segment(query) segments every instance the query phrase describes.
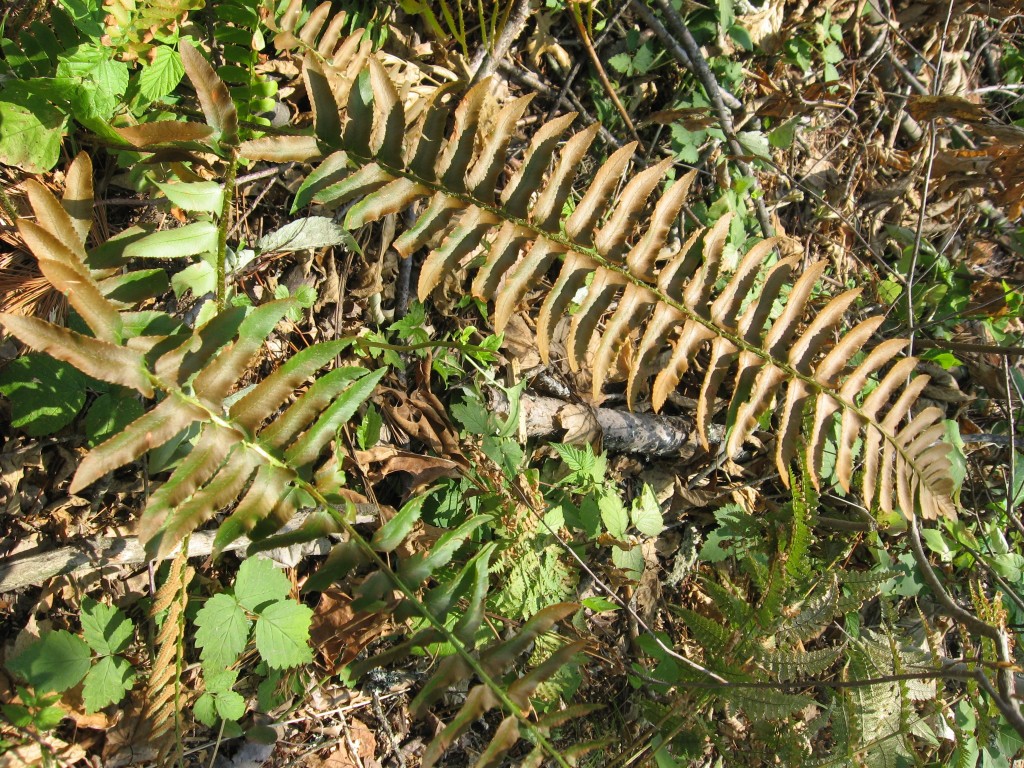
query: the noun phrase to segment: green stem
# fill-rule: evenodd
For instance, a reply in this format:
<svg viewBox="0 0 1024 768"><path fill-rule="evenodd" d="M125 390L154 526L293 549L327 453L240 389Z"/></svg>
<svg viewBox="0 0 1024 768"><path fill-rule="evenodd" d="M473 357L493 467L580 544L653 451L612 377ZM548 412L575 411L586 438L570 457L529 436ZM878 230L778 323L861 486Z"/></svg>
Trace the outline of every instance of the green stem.
<svg viewBox="0 0 1024 768"><path fill-rule="evenodd" d="M0 207L9 219L13 227L19 217L20 218L14 206L3 187L0 187Z"/></svg>
<svg viewBox="0 0 1024 768"><path fill-rule="evenodd" d="M224 310L227 298L226 260L227 238L229 229L238 163L238 154L237 149L232 149L229 157L224 186L224 194L221 211L218 221L218 238L216 260L216 299L218 313Z"/></svg>

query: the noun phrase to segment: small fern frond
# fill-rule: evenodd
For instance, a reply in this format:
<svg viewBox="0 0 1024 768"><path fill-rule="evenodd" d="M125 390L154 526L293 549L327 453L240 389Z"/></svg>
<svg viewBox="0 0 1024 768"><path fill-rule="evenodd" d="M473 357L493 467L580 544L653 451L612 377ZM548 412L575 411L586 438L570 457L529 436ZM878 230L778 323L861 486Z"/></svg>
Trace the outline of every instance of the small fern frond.
<svg viewBox="0 0 1024 768"><path fill-rule="evenodd" d="M791 650L779 651L761 651L758 655L758 662L769 674L780 680L812 679L834 665L843 654L843 646L836 646L810 651Z"/></svg>
<svg viewBox="0 0 1024 768"><path fill-rule="evenodd" d="M184 665L184 613L187 603L187 587L194 573L187 561L187 546L182 549L171 563L166 581L156 593L150 616L156 621L163 614L163 621L155 643L156 653L148 680L144 723L148 730L147 738L157 750L159 765L181 764L180 752L182 731L180 719L184 705L180 678ZM172 759L172 752L176 749L180 750L176 760Z"/></svg>
<svg viewBox="0 0 1024 768"><path fill-rule="evenodd" d="M780 241L769 239L750 248L731 275L720 266L731 220L724 216L709 231L693 233L676 252L664 254L669 230L680 211L693 178L692 174L672 183L646 212L669 162L636 173L613 200L613 193L629 168L634 147L628 144L607 159L567 219L561 215L577 171L596 134L592 127L574 136L555 152L572 116L555 119L538 129L516 173L499 189L507 149L530 97L513 100L484 126L482 116L491 85L480 82L456 102L447 86L440 88L407 131L403 104L380 62L356 36L342 40L338 31L321 38L321 50L312 47L326 18L320 7L300 29L297 10L281 22L280 46L306 48L303 70L314 111L315 154L330 155L297 194L296 203L317 202L334 208L352 201L344 223L352 229L422 201L426 207L393 245L403 258L428 246L417 287L421 301L466 264L479 264L469 292L482 301L494 300L494 327L500 333L526 296L557 264L557 273L537 316L538 348L547 361L556 322L567 314L571 300L590 278L586 298L571 318L567 343L568 364L575 370L592 362L594 396L598 398L614 361L631 334L640 333L627 378L627 399L632 406L650 379L653 408L660 410L706 343L712 352L698 396L697 427L705 446L715 405L731 370L733 379L726 453L735 456L770 409L776 414L775 460L785 483L802 438L811 481L818 488L825 438L837 413L840 421L836 478L848 492L853 482L855 446L864 441L862 487L866 502L928 518L954 514L952 475L937 408L911 414L928 377L909 378L917 364L913 357L890 364L906 343L895 339L877 346L851 371L846 370L881 324L881 317L863 321L825 350L860 291L854 288L816 307L811 300L825 263L812 264L797 277L793 257L763 267ZM288 137L242 147L242 155L253 159L296 150L306 137ZM772 309L781 301L782 313L772 321ZM805 428L803 412L814 413ZM453 107L452 130L445 133Z"/></svg>

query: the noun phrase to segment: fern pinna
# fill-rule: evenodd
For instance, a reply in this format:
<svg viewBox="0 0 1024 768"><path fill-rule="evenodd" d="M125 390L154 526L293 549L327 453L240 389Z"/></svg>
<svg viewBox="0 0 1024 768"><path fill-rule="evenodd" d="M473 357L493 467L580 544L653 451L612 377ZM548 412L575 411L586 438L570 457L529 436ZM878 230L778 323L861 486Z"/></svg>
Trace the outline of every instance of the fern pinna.
<svg viewBox="0 0 1024 768"><path fill-rule="evenodd" d="M478 681L458 713L427 750L422 765L434 765L449 744L489 710L500 709L505 717L478 765L495 765L519 740L521 731L536 744L525 765L539 765L546 756L568 766L546 735L566 719L590 711L584 707L533 718L529 702L537 687L580 653L584 644L570 641L508 684L498 683L508 667L525 655L536 638L579 608L568 603L545 607L507 637L500 637L478 649L494 544L485 546L451 576L441 576L468 537L491 518L478 514L444 535L429 549L390 565L387 558L412 534L425 498L415 497L367 541L348 523L338 491L335 458L321 458L339 430L373 391L386 371L347 366L328 369L353 341L345 338L304 348L252 388L235 393L239 380L285 313L296 306L295 299L276 300L255 308L239 306L226 309L193 331L166 313L126 311L125 307L166 288L168 280L154 281L147 270L110 274L127 263L123 253L146 253L145 241L160 236L135 233L90 250L85 247L92 206L91 162L82 153L68 171L68 189L62 202L36 181L26 183L35 221L19 219L18 229L47 279L64 295L92 334L81 333L32 317L0 314L0 323L20 340L71 364L89 375L158 402L117 435L86 453L70 485L73 493L195 428L199 433L169 478L154 489L139 522L139 537L153 558L166 557L191 532L224 511L215 542L218 550L245 533L255 541L251 552L340 532L348 534L304 587L319 591L337 580L358 576L353 607L368 613L393 613L399 621L418 616L426 628L382 654L352 666L353 675L439 642L449 642L458 652L440 665L413 702L411 710L420 715L452 685L475 675ZM315 504L320 508L297 530L275 535L300 507ZM177 677L161 669L159 688L166 693ZM133 301L117 301L111 295L131 293ZM167 727L163 709L155 728Z"/></svg>
<svg viewBox="0 0 1024 768"><path fill-rule="evenodd" d="M863 442L862 492L866 503L927 518L956 514L942 410L930 406L911 416L911 409L930 379L914 375L915 358L896 358L908 343L898 338L879 343L850 370L884 320L874 316L857 324L824 352L860 291L854 288L832 299L804 325L813 289L826 266L819 261L796 275L797 259L786 257L766 267L777 241L765 240L747 251L731 275L720 269L729 223L727 216L665 255L666 240L685 200L693 175L674 181L647 213L646 205L672 161L667 160L633 176L613 201L637 145L629 144L610 155L568 217L562 215L575 175L598 131L594 125L556 146L574 118L571 114L547 122L536 131L516 172L497 190L510 140L532 97L525 96L505 105L485 129L481 116L490 94L489 82L481 82L456 101L451 84L439 87L413 124L408 126L402 100L382 65L359 34L342 39L340 22L325 27L330 3L323 4L299 25L300 4L293 1L274 40L279 47L301 51L303 75L315 116L315 136L266 138L242 144L242 157L273 160L325 158L298 191L295 206L315 202L334 207L352 202L344 222L352 229L423 201L426 207L393 245L404 258L429 245L417 288L422 300L472 257L480 256L471 288L473 297L494 301L494 330L501 332L526 295L557 264L557 276L537 315L537 345L547 361L555 325L568 311L574 295L591 278L586 298L571 319L567 345L569 367L592 366L594 396L598 396L626 340L638 336L627 375L627 396L631 407L650 378L653 408L660 409L706 342L711 350L697 403L696 424L705 447L716 398L731 370L733 379L726 453L735 456L776 401L775 459L784 483L802 440L813 483L818 487L825 445L838 413L836 476L846 492L851 489L857 444ZM773 305L782 301L785 309L770 321Z"/></svg>

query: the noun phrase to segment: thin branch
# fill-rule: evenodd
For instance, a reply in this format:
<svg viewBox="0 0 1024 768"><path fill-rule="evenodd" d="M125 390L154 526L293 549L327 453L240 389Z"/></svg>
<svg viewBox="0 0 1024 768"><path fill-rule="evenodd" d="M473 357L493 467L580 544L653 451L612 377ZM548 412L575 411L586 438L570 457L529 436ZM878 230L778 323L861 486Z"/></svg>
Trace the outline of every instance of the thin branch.
<svg viewBox="0 0 1024 768"><path fill-rule="evenodd" d="M698 45L681 17L668 0L653 0L668 23L669 29L675 34L693 66L694 73L704 88L715 110L721 129L725 135L736 164L742 173L754 181L755 189L760 190L760 185L749 164L741 159L746 153L738 139L731 114L724 101L723 91L703 56ZM753 196L752 202L762 233L765 237L771 237L774 232L764 200L759 196ZM641 0L631 0L634 7L641 6Z"/></svg>
<svg viewBox="0 0 1024 768"><path fill-rule="evenodd" d="M630 133L639 144L643 145L632 120L618 96L616 89L611 83L594 47L584 24L578 2L570 2L570 13L576 29L593 64L604 89L622 118Z"/></svg>
<svg viewBox="0 0 1024 768"><path fill-rule="evenodd" d="M916 516L909 523L909 538L911 545L911 551L922 577L943 609L947 616L962 624L973 633L998 641L1001 633L998 629L981 620L958 605L948 593L939 580L924 550Z"/></svg>

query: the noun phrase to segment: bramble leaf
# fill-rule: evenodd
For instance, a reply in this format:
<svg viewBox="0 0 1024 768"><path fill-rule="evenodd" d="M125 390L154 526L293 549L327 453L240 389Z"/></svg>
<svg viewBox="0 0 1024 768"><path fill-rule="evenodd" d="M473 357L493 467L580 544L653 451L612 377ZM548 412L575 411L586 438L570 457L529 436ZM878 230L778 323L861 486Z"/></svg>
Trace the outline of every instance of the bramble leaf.
<svg viewBox="0 0 1024 768"><path fill-rule="evenodd" d="M91 650L84 640L66 631L61 630L46 633L7 664L8 669L21 676L39 691L63 692L80 682L89 670L91 659Z"/></svg>
<svg viewBox="0 0 1024 768"><path fill-rule="evenodd" d="M135 680L135 674L131 664L125 658L118 656L104 656L86 674L82 693L87 712L96 712L104 707L121 701L127 691L131 689Z"/></svg>
<svg viewBox="0 0 1024 768"><path fill-rule="evenodd" d="M240 605L252 612L258 613L269 604L286 599L291 591L291 583L287 576L266 557L250 557L241 564L234 587L235 598Z"/></svg>
<svg viewBox="0 0 1024 768"><path fill-rule="evenodd" d="M276 669L297 666L312 661L312 650L309 645L309 633L312 616L312 610L306 606L287 600L272 604L263 611L257 621L255 634L257 650L269 666Z"/></svg>
<svg viewBox="0 0 1024 768"><path fill-rule="evenodd" d="M84 640L98 655L107 656L123 652L130 642L134 633L134 628L130 619L117 607L104 604L87 597L82 600L82 615L81 619Z"/></svg>
<svg viewBox="0 0 1024 768"><path fill-rule="evenodd" d="M222 593L213 596L196 615L196 643L201 649L201 658L206 669L224 669L232 665L244 649L249 639L251 623L232 595Z"/></svg>

